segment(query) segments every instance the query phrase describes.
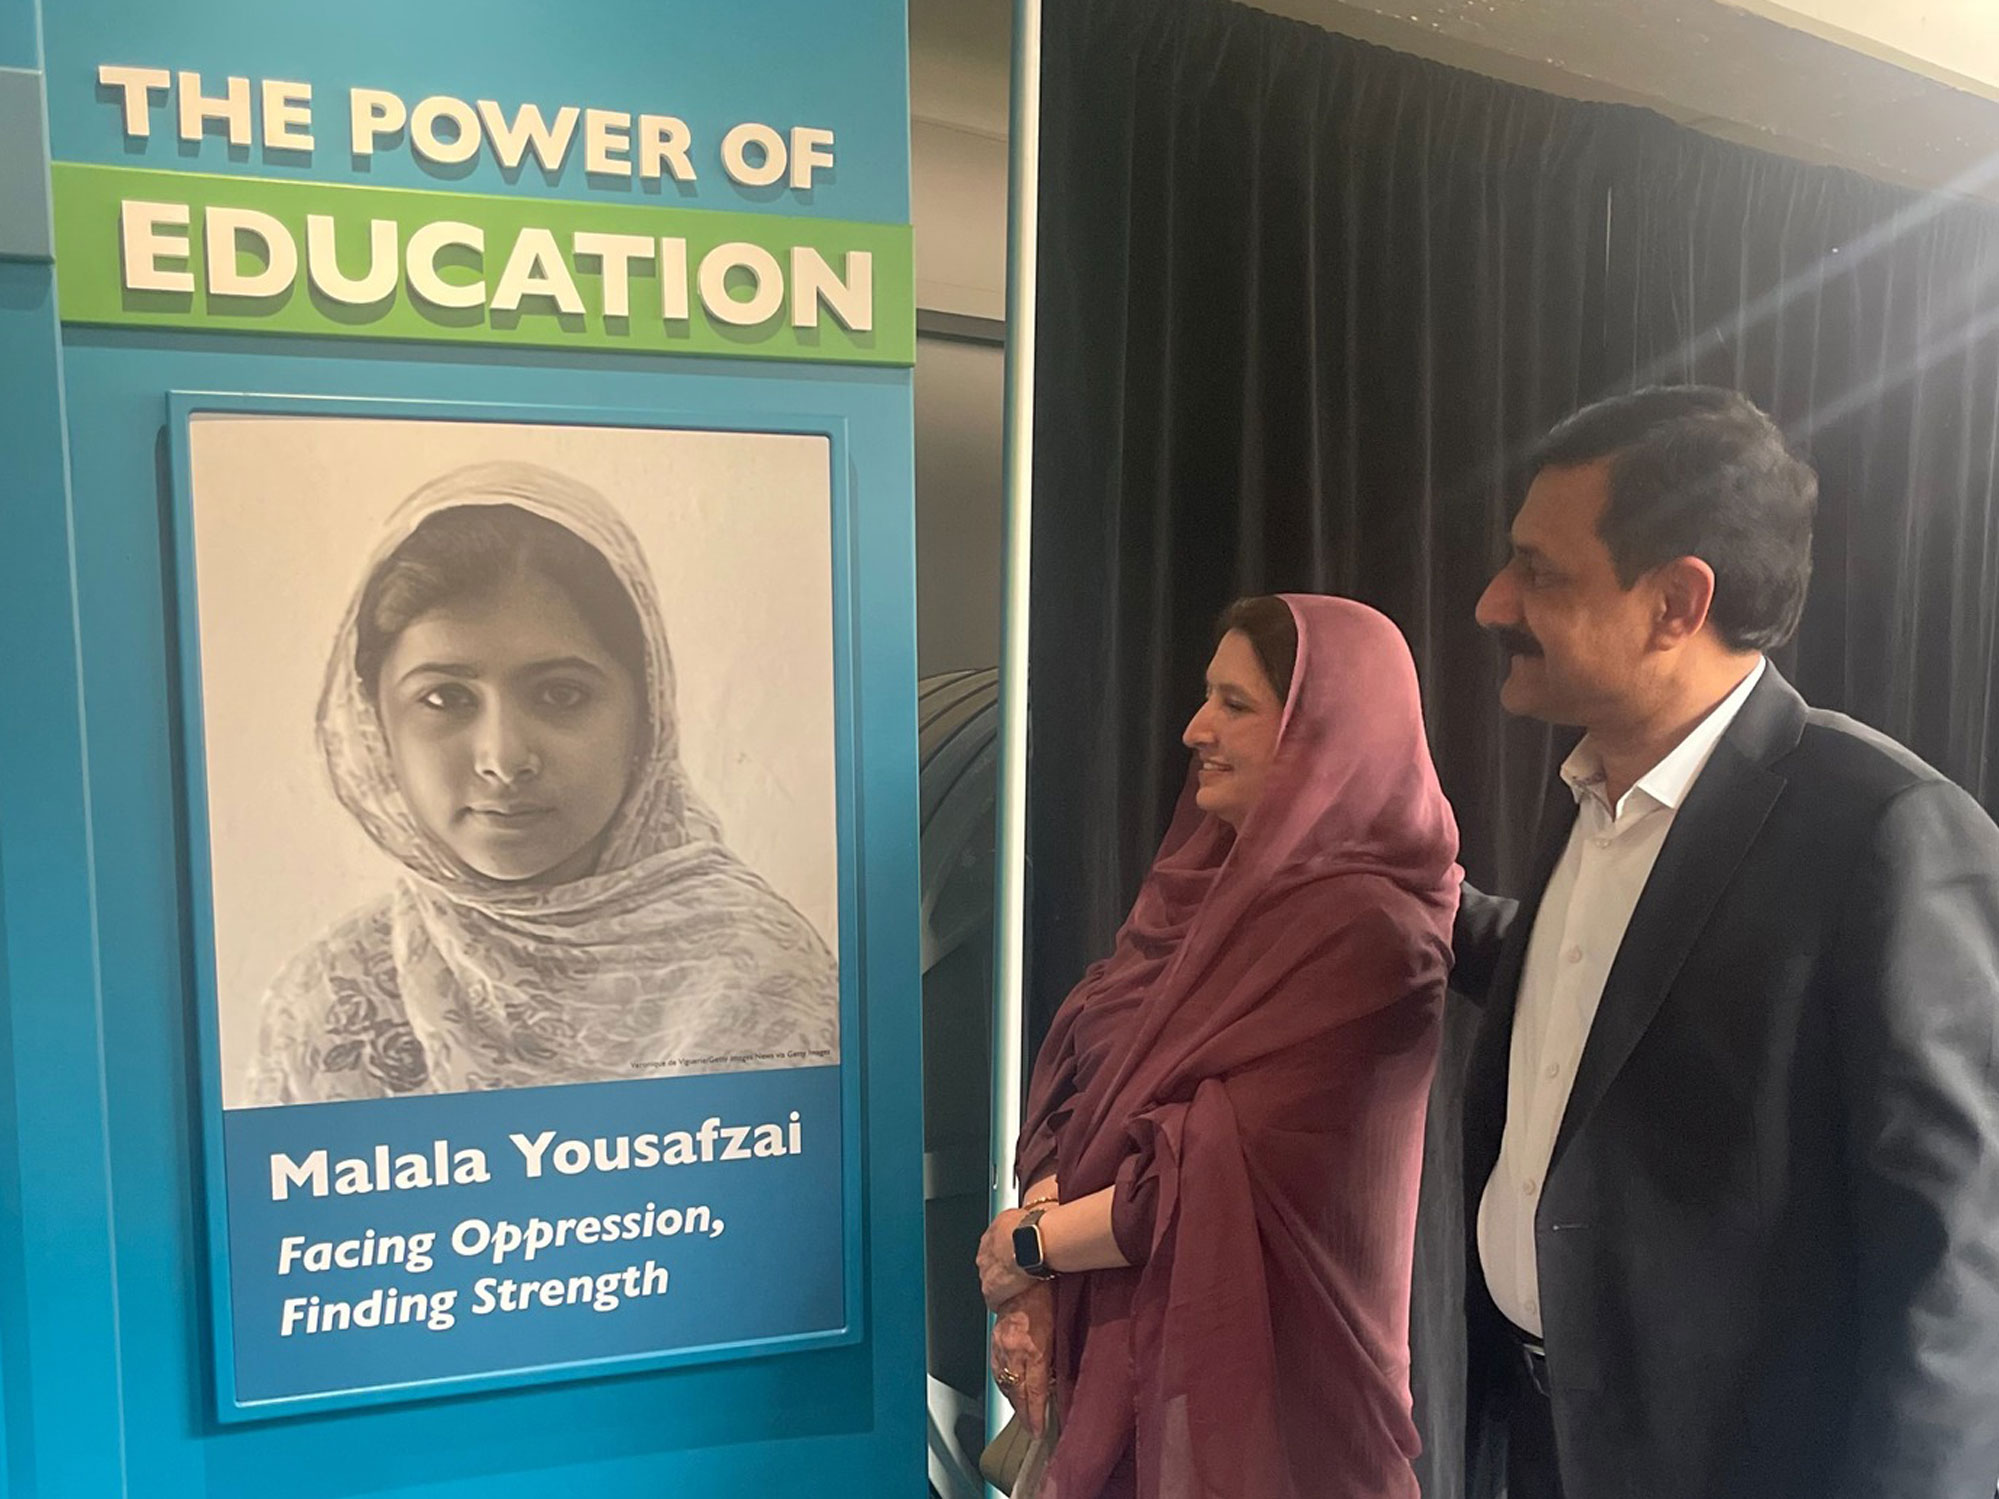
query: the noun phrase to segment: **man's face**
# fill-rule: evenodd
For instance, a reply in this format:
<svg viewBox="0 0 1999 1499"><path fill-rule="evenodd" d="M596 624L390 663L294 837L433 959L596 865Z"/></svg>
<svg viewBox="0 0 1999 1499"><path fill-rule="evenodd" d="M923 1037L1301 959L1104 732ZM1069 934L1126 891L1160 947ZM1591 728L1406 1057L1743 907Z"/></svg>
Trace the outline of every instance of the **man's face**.
<svg viewBox="0 0 1999 1499"><path fill-rule="evenodd" d="M1475 619L1507 648L1511 662L1500 693L1503 707L1512 713L1585 728L1605 727L1637 715L1655 665L1648 649L1658 617L1658 591L1651 579L1641 578L1628 590L1620 586L1610 555L1596 528L1608 499L1609 460L1579 466L1544 469L1536 476L1512 525L1512 556L1479 598Z"/></svg>

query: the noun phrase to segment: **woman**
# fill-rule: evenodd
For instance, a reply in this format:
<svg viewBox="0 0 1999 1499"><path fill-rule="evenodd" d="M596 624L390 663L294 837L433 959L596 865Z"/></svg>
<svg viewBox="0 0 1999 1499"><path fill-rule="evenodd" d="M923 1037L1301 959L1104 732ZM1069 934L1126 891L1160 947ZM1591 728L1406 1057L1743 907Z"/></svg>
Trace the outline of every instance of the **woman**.
<svg viewBox="0 0 1999 1499"><path fill-rule="evenodd" d="M1224 615L1203 704L1184 734L1197 759L1188 793L1110 957L1093 968L1058 1011L1037 1061L1016 1161L1024 1206L997 1217L980 1247L981 1284L1000 1318L992 1349L996 1380L1038 1431L1051 1372L1060 1430L1039 1489L1042 1498L1415 1499L1406 1334L1418 1175L1458 883L1455 824L1426 750L1414 664L1397 630L1381 615L1347 599L1289 596L1240 601ZM1029 1253L1054 1280L1036 1282L1019 1265L1020 1240Z"/></svg>
<svg viewBox="0 0 1999 1499"><path fill-rule="evenodd" d="M832 1062L837 1059L837 971L823 941L803 917L724 847L716 820L690 787L679 759L672 666L654 587L635 537L599 496L569 478L522 463L490 463L453 471L419 490L396 512L337 635L318 709L318 741L339 801L402 871L391 893L338 923L288 964L269 990L249 1088L253 1104L327 1101Z"/></svg>

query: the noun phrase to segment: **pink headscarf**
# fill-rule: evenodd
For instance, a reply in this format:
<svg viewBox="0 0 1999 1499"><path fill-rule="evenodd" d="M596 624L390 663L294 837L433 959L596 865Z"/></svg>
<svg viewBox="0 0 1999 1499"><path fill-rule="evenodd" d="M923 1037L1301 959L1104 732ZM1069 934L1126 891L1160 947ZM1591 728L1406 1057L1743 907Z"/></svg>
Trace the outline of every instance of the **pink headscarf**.
<svg viewBox="0 0 1999 1499"><path fill-rule="evenodd" d="M1137 1493L1152 1497L1415 1496L1407 1368L1408 1289L1424 1117L1457 897L1456 826L1428 755L1414 665L1400 633L1383 615L1347 599L1287 594L1300 639L1291 689L1266 789L1239 832L1196 808L1191 785L1110 957L1092 968L1058 1012L1035 1068L1016 1166L1023 1186L1057 1173L1065 1202L1116 1185L1115 1230L1132 1267L1058 1279L1056 1372L1064 1426L1043 1492L1050 1499L1098 1499L1134 1438Z"/></svg>

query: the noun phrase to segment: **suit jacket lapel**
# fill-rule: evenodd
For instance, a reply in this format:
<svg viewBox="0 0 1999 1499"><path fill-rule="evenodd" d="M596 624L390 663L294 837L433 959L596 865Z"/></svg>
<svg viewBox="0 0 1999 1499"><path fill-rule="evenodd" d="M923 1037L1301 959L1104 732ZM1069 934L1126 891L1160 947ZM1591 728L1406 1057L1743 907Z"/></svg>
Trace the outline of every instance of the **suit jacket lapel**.
<svg viewBox="0 0 1999 1499"><path fill-rule="evenodd" d="M1707 921L1785 786L1785 778L1768 764L1797 744L1805 722L1804 703L1771 665L1751 694L1680 807L1630 920L1608 978L1578 1066L1552 1155L1555 1164L1616 1076L1658 1012Z"/></svg>

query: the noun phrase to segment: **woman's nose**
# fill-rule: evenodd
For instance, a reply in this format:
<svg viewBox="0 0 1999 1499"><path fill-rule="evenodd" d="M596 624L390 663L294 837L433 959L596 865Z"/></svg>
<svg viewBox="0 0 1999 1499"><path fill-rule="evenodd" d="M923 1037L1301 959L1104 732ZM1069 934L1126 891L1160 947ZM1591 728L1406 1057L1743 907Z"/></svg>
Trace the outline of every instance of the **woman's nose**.
<svg viewBox="0 0 1999 1499"><path fill-rule="evenodd" d="M1182 736L1183 744L1190 749L1196 749L1214 742L1214 735L1209 720L1208 706L1204 704L1193 716L1187 725Z"/></svg>
<svg viewBox="0 0 1999 1499"><path fill-rule="evenodd" d="M510 785L535 778L541 768L539 757L531 743L520 715L503 706L494 706L481 716L474 748L474 768L482 778L499 785Z"/></svg>

